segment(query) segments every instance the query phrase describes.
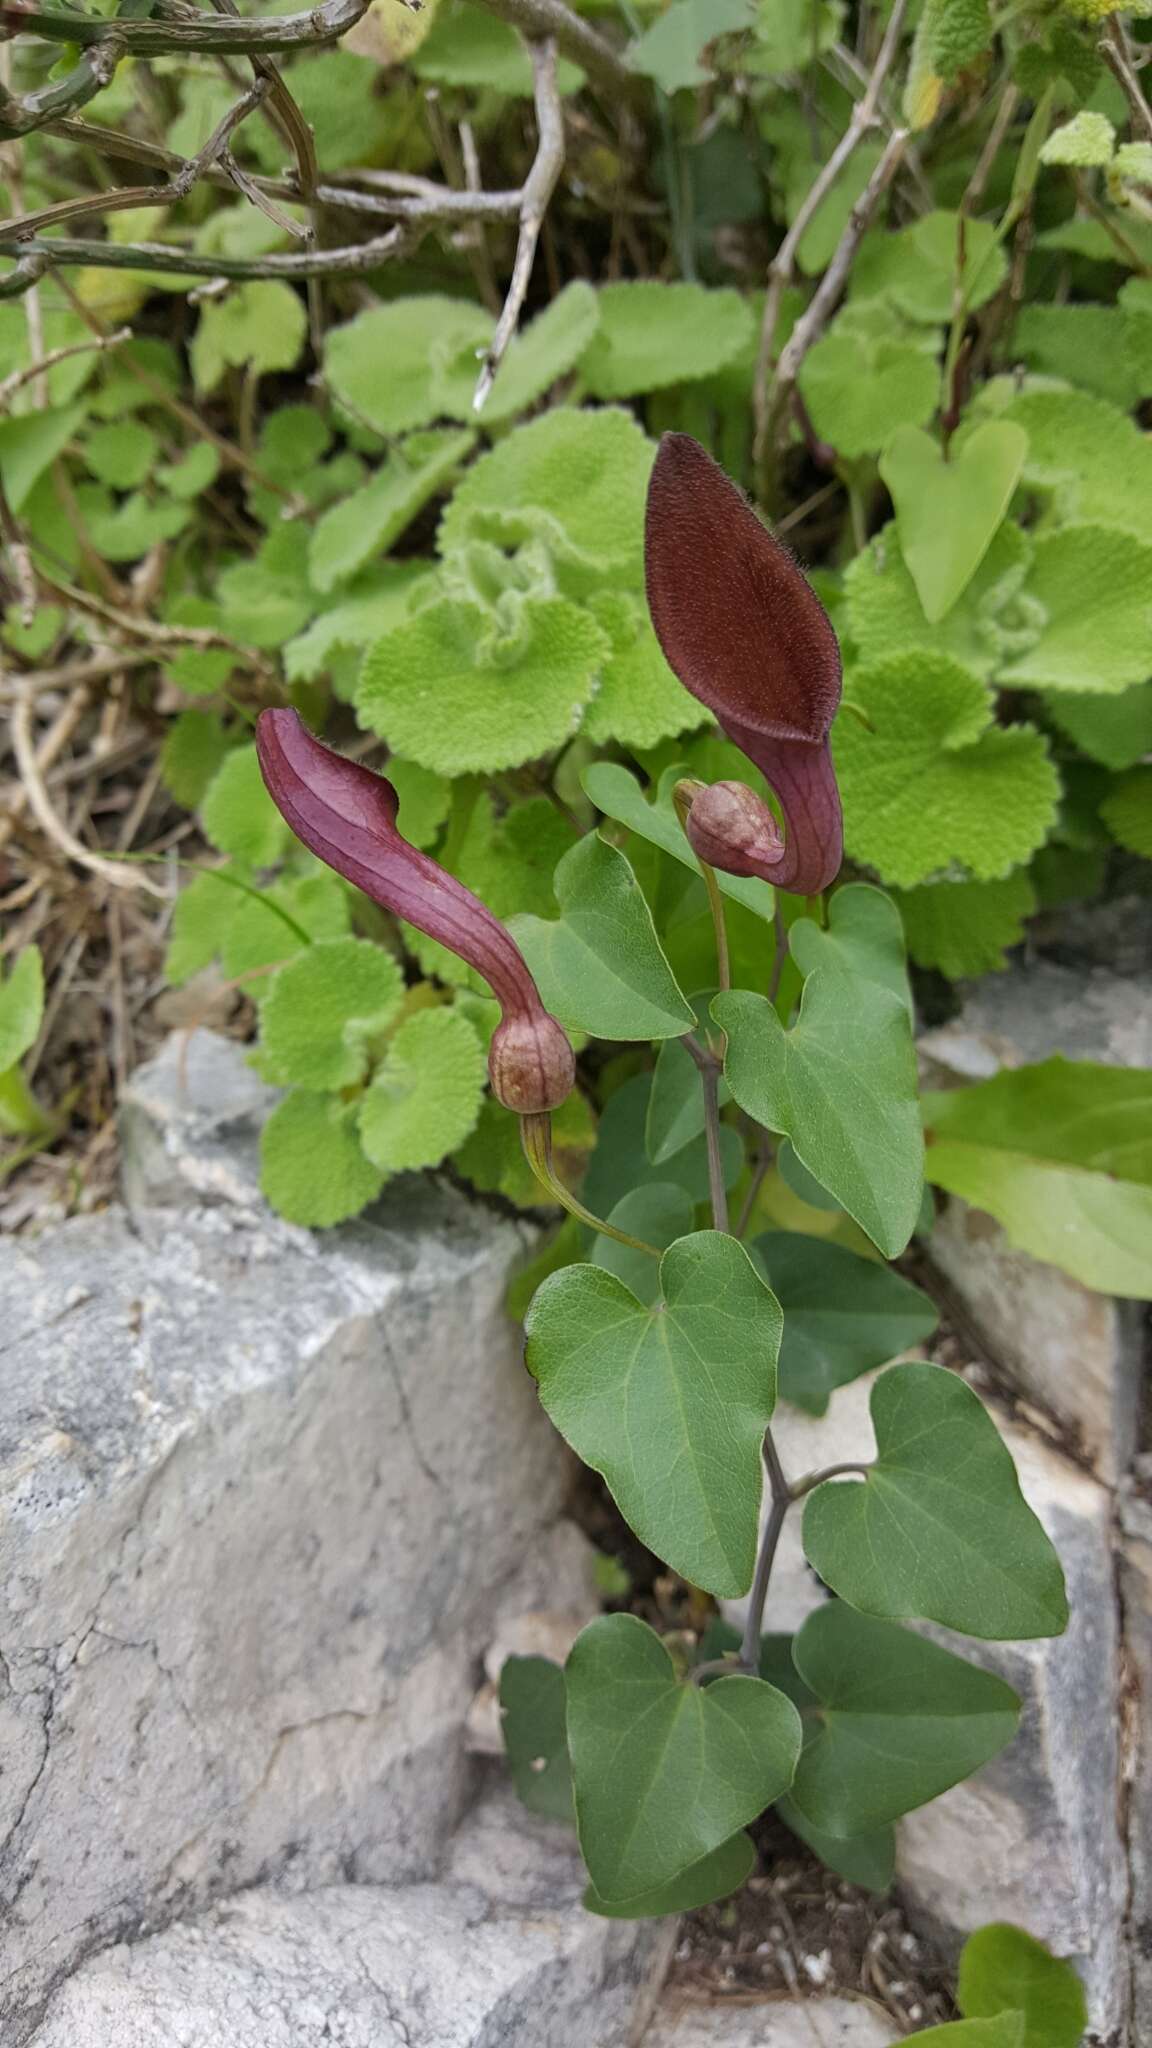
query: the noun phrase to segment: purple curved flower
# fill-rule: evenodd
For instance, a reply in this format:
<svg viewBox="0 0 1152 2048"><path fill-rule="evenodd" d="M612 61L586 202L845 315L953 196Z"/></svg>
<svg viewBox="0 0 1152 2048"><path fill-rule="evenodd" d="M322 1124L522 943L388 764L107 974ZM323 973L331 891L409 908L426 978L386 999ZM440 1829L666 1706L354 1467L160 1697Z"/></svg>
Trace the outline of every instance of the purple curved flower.
<svg viewBox="0 0 1152 2048"><path fill-rule="evenodd" d="M811 896L833 881L842 861L842 818L828 736L840 699L842 674L838 643L828 615L788 550L765 529L746 500L695 440L684 434L667 434L661 441L649 488L646 529L646 575L649 610L666 659L684 686L711 711L725 733L763 773L780 802L786 828L783 839L768 807L738 784L717 784L695 798L687 823L688 836L701 858L729 873L760 876L780 888Z"/></svg>
<svg viewBox="0 0 1152 2048"><path fill-rule="evenodd" d="M361 765L344 758L313 737L293 709L265 709L257 720L256 743L262 774L272 800L298 838L317 857L383 907L456 953L487 981L503 1013L488 1055L493 1090L504 1106L522 1115L549 1111L565 1100L575 1083L575 1059L564 1029L544 1008L527 965L510 934L477 896L430 858L408 844L396 827L399 798L387 780Z"/></svg>

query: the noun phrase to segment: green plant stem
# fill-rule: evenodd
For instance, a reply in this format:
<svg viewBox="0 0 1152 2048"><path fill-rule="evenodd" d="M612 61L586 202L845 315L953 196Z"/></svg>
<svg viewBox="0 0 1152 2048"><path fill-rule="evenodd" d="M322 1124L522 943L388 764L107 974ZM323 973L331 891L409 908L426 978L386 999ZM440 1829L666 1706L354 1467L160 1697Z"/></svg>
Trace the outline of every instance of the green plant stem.
<svg viewBox="0 0 1152 2048"><path fill-rule="evenodd" d="M6 1136L40 1138L55 1131L57 1127L55 1121L41 1105L18 1064L0 1075L0 1132Z"/></svg>
<svg viewBox="0 0 1152 2048"><path fill-rule="evenodd" d="M777 895L774 917L774 928L776 944L768 995L769 1002L775 1005L779 992L784 970L789 954L790 938L789 929L785 923Z"/></svg>
<svg viewBox="0 0 1152 2048"><path fill-rule="evenodd" d="M662 1256L660 1249L617 1228L589 1211L564 1184L556 1172L552 1155L551 1116L547 1112L520 1116L522 1146L528 1163L537 1181L567 1212L599 1233L659 1260Z"/></svg>
<svg viewBox="0 0 1152 2048"><path fill-rule="evenodd" d="M853 1474L866 1475L871 1468L870 1463L847 1461L809 1473L793 1483L790 1489L791 1501L798 1501L825 1481L841 1476Z"/></svg>

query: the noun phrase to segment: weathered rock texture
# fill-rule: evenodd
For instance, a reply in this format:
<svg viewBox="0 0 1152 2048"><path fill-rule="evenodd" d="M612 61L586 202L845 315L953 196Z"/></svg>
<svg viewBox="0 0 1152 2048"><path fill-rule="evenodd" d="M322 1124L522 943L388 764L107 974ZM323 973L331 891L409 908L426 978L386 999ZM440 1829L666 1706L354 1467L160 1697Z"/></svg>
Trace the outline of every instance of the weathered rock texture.
<svg viewBox="0 0 1152 2048"><path fill-rule="evenodd" d="M483 1801L461 1830L441 1881L399 1888L343 1884L289 1897L263 1887L132 1947L116 1946L91 1961L61 1988L31 2040L35 2048L223 2048L525 2048L631 2048L649 2016L674 1936L674 1923L623 1923L596 1919L581 1909L582 1871L570 1833L531 1821L500 1793ZM885 2036L861 2042L861 2048L885 2048Z"/></svg>
<svg viewBox="0 0 1152 2048"><path fill-rule="evenodd" d="M1135 2048L1152 2041L1152 1503L1132 1493L1121 1505L1123 1536L1120 1579L1124 1619L1127 1690L1123 1728L1127 1754L1125 1816L1127 1824L1131 1875L1130 1932L1133 1967L1133 2003L1131 2037Z"/></svg>
<svg viewBox="0 0 1152 2048"><path fill-rule="evenodd" d="M232 1156L215 1126L217 1206L107 1214L0 1247L5 1336L0 1391L0 1898L0 2040L15 2048L44 1989L103 1942L263 1879L287 1888L427 1878L472 1783L461 1734L483 1651L502 1613L546 1604L554 1520L567 1482L567 1456L540 1410L501 1304L509 1266L524 1248L521 1229L415 1180L366 1220L317 1237L275 1223L244 1197L243 1146ZM174 1191L208 1193L185 1122ZM527 1585L512 1584L524 1557L534 1560Z"/></svg>
<svg viewBox="0 0 1152 2048"><path fill-rule="evenodd" d="M644 2038L644 2048L888 2048L900 2038L889 2017L865 2001L840 1998L814 1998L797 2002L769 2002L747 2005L718 2001L707 2006L686 2004L671 1990L660 2003L657 2019Z"/></svg>

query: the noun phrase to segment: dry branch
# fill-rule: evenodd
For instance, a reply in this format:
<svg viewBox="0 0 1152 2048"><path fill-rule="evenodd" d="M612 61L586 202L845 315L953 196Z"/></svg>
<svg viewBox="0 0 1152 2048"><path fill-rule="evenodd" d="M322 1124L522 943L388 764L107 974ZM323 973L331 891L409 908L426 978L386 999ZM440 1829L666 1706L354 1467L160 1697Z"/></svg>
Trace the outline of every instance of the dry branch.
<svg viewBox="0 0 1152 2048"><path fill-rule="evenodd" d="M523 187L517 248L506 300L478 380L473 403L475 412L480 413L491 391L500 364L515 333L529 285L539 237L548 207L563 169L565 154L562 106L556 80L556 45L550 40L529 46L533 65L538 138L536 157Z"/></svg>

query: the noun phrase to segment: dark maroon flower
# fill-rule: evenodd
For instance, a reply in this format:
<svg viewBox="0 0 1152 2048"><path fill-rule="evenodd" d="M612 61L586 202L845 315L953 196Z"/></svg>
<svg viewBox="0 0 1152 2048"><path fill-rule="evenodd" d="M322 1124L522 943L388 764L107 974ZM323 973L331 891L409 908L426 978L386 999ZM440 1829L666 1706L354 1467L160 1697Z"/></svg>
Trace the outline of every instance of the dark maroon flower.
<svg viewBox="0 0 1152 2048"><path fill-rule="evenodd" d="M811 896L830 885L842 860L842 812L827 738L841 694L841 660L834 629L819 600L788 550L765 529L746 500L695 440L684 434L668 434L661 443L649 487L646 532L647 597L654 626L668 662L685 687L710 710L725 733L762 772L780 802L785 828L783 839L768 806L736 784L718 784L695 798L686 825L699 857L729 873L758 875L784 889Z"/></svg>
<svg viewBox="0 0 1152 2048"><path fill-rule="evenodd" d="M398 796L387 780L361 765L343 758L316 739L292 709L265 709L257 721L256 742L263 778L273 801L302 844L384 908L446 946L484 977L504 1012L488 1054L493 1090L503 1105L521 1114L542 1113L563 1103L575 1083L575 1057L562 1027L544 1008L527 965L509 933L475 895L428 856L411 847L397 829Z"/></svg>

